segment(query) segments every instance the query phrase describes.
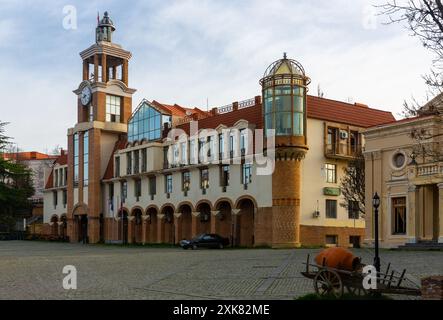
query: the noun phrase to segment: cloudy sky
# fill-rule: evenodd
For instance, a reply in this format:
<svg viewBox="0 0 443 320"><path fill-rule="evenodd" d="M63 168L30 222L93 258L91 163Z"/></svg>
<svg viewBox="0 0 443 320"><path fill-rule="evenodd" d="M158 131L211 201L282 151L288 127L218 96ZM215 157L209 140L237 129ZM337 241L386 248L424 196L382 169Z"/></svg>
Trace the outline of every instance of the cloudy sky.
<svg viewBox="0 0 443 320"><path fill-rule="evenodd" d="M309 93L316 95L318 84L327 98L345 101L361 102L377 108L392 111L397 118L404 100L413 96L419 100L425 99L426 89L420 77L430 70L432 55L421 46L418 39L410 37L407 30L397 25L384 25L372 5L383 0L216 0L84 1L24 1L0 0L0 120L10 122L6 132L22 150L50 151L56 144L66 148L66 130L76 122L76 97L72 92L81 82L81 60L78 53L94 43L97 11L101 14L107 9L117 28L113 40L133 53L129 73L130 86L138 90L134 98L134 108L142 98L153 99L166 103L205 108L207 99L210 107L222 105L260 95L259 80L267 66L287 52L289 57L301 61L312 80ZM63 23L66 16L67 5L76 8L77 29L65 29Z"/></svg>

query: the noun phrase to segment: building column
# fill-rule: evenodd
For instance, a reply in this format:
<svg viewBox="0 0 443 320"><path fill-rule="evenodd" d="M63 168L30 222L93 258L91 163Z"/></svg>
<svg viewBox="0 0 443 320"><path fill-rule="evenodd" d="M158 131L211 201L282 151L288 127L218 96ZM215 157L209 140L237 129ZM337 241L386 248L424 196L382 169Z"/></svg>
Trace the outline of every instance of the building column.
<svg viewBox="0 0 443 320"><path fill-rule="evenodd" d="M148 215L142 215L142 238L141 240L143 245L147 243L147 232L148 222L147 224Z"/></svg>
<svg viewBox="0 0 443 320"><path fill-rule="evenodd" d="M443 243L443 183L439 183L441 184L438 184L439 192L438 204L439 210L439 215L438 219L439 229L438 241L439 243Z"/></svg>
<svg viewBox="0 0 443 320"><path fill-rule="evenodd" d="M161 243L163 242L164 234L165 214L157 214L157 243Z"/></svg>
<svg viewBox="0 0 443 320"><path fill-rule="evenodd" d="M128 60L124 59L123 61L122 70L122 82L124 82L128 87Z"/></svg>
<svg viewBox="0 0 443 320"><path fill-rule="evenodd" d="M175 240L175 244L178 244L180 240L181 240L183 236L182 231L182 214L180 213L174 213L174 228Z"/></svg>
<svg viewBox="0 0 443 320"><path fill-rule="evenodd" d="M83 81L88 80L89 78L89 62L87 60L83 60Z"/></svg>
<svg viewBox="0 0 443 320"><path fill-rule="evenodd" d="M98 82L98 78L99 62L98 56L96 53L94 56L94 82Z"/></svg>
<svg viewBox="0 0 443 320"><path fill-rule="evenodd" d="M198 229L198 225L200 222L200 212L192 212L192 229L191 227L192 233L192 237L195 237L197 235Z"/></svg>
<svg viewBox="0 0 443 320"><path fill-rule="evenodd" d="M90 244L98 243L100 240L100 224L99 217L93 216L88 216L88 239Z"/></svg>
<svg viewBox="0 0 443 320"><path fill-rule="evenodd" d="M212 215L210 223L211 225L211 233L217 234L217 223L219 223L219 221L218 217L220 213L220 211L211 211L211 215Z"/></svg>
<svg viewBox="0 0 443 320"><path fill-rule="evenodd" d="M134 235L133 233L134 226L134 222L135 216L128 216L128 244L134 243L133 239Z"/></svg>
<svg viewBox="0 0 443 320"><path fill-rule="evenodd" d="M418 233L417 215L419 214L418 205L418 189L416 185L411 185L408 189L408 200L407 223L407 229L408 243L417 243Z"/></svg>
<svg viewBox="0 0 443 320"><path fill-rule="evenodd" d="M103 53L101 57L102 63L102 82L106 83L108 80L107 76L108 76L107 59L107 58L106 54Z"/></svg>
<svg viewBox="0 0 443 320"><path fill-rule="evenodd" d="M241 212L241 209L231 209L231 233L232 235L230 240L232 246L237 246L239 241L238 236L239 220Z"/></svg>

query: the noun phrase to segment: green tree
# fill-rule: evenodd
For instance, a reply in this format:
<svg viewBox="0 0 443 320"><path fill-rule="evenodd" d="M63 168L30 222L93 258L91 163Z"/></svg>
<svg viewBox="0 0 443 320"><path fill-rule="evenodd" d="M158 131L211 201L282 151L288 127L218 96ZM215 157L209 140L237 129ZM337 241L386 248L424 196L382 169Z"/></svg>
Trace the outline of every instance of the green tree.
<svg viewBox="0 0 443 320"><path fill-rule="evenodd" d="M3 155L7 150L11 138L5 135L5 127L8 123L0 121L0 227L9 231L12 229L15 223L15 215L21 210L31 207L28 198L31 197L34 192L32 181L32 172L18 160L10 159L6 159Z"/></svg>

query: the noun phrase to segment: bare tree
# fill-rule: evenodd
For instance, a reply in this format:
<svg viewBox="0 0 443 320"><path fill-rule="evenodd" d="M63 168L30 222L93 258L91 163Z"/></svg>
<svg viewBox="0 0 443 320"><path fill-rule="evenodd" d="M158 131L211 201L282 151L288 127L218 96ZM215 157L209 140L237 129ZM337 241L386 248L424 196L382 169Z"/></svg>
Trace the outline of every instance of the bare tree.
<svg viewBox="0 0 443 320"><path fill-rule="evenodd" d="M361 151L357 153L355 158L349 162L347 167L344 169L345 173L340 182L340 186L341 190L344 200L340 205L345 208L354 215L355 218L359 218L361 216L365 214L365 160L363 155Z"/></svg>
<svg viewBox="0 0 443 320"><path fill-rule="evenodd" d="M387 23L401 23L410 31L412 36L418 37L424 47L430 50L435 54L430 73L423 76L424 80L428 87L430 96L434 96L443 92L443 78L442 74L443 68L443 5L442 0L405 0L401 1L393 0L389 0L383 5L375 6L380 9L380 14L386 16L388 19ZM408 117L426 114L434 114L438 112L436 108L423 108L414 98L413 101L404 103L404 109L401 115Z"/></svg>

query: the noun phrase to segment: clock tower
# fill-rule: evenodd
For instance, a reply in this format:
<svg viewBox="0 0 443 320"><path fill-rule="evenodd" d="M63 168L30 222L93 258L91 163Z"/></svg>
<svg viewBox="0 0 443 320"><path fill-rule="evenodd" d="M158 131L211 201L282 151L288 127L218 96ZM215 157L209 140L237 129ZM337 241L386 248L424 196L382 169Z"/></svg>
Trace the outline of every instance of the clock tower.
<svg viewBox="0 0 443 320"><path fill-rule="evenodd" d="M86 241L96 243L103 239L103 196L101 180L104 175L107 164L112 154L115 143L127 133L127 124L132 112L132 95L136 90L128 87L128 63L131 57L131 53L125 50L119 45L112 42L112 38L115 27L107 12L105 12L103 18L99 20L96 30L96 43L80 53L83 63L82 81L77 89L73 91L77 97L77 122L73 128L68 129L68 183L67 202L68 234L71 242Z"/></svg>

